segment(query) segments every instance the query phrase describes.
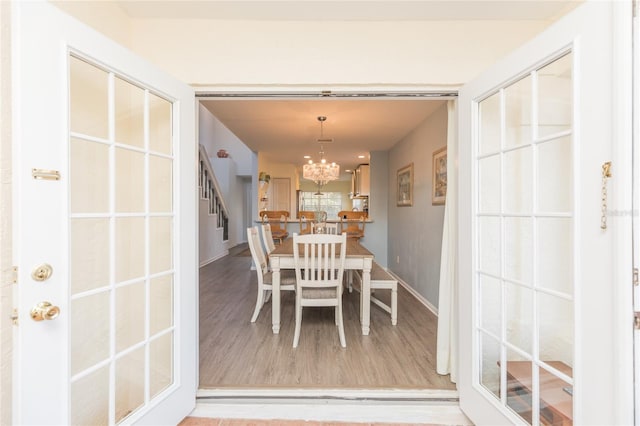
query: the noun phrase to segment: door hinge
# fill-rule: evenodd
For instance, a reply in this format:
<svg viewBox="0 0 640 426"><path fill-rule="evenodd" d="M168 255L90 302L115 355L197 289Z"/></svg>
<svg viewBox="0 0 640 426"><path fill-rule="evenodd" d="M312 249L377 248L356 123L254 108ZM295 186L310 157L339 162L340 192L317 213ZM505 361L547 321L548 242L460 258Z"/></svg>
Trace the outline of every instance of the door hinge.
<svg viewBox="0 0 640 426"><path fill-rule="evenodd" d="M18 325L19 325L18 319L19 317L17 308L14 308L12 313L10 317L12 321L13 325L17 326Z"/></svg>
<svg viewBox="0 0 640 426"><path fill-rule="evenodd" d="M18 280L18 268L17 266L13 266L12 271L12 280L13 284L17 284Z"/></svg>
<svg viewBox="0 0 640 426"><path fill-rule="evenodd" d="M32 168L32 176L34 179L41 180L56 180L54 181L60 180L60 172L56 170L42 169L38 169L34 168L33 170Z"/></svg>
<svg viewBox="0 0 640 426"><path fill-rule="evenodd" d="M633 284L634 286L638 286L639 284L639 272L638 268L634 268L633 271Z"/></svg>

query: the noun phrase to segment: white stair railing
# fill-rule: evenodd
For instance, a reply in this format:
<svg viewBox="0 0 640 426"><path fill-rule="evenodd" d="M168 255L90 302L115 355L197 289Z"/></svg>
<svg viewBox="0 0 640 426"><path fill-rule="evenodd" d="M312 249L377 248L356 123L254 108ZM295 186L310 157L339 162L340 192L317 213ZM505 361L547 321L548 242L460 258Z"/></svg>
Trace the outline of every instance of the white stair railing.
<svg viewBox="0 0 640 426"><path fill-rule="evenodd" d="M204 146L200 144L199 149L199 177L200 197L209 201L209 214L217 214L217 224L218 228L223 228L223 240L227 242L229 234L229 217L228 210L225 204L220 187L216 178L206 150Z"/></svg>

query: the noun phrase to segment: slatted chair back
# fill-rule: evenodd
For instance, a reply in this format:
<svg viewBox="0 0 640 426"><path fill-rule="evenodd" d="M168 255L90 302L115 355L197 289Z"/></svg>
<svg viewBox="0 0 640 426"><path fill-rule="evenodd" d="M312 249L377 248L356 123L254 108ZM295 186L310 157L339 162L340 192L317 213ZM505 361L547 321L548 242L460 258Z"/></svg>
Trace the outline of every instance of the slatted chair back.
<svg viewBox="0 0 640 426"><path fill-rule="evenodd" d="M349 239L350 238L355 238L359 239L364 237L365 233L365 226L367 217L367 213L358 211L340 211L338 215L340 219L340 232L346 232Z"/></svg>
<svg viewBox="0 0 640 426"><path fill-rule="evenodd" d="M257 300L251 320L251 322L255 322L263 306L268 299L273 288L272 283L272 274L269 270L268 266L267 257L264 252L261 244L257 226L247 228L247 234L249 247L256 269L258 284ZM284 271L281 275L281 283L280 290L295 291L295 276L289 271Z"/></svg>
<svg viewBox="0 0 640 426"><path fill-rule="evenodd" d="M289 236L286 226L290 215L288 211L282 210L266 210L264 211L260 211L259 214L263 223L267 223L271 224L271 231L273 239L278 241L280 243Z"/></svg>
<svg viewBox="0 0 640 426"><path fill-rule="evenodd" d="M268 255L275 249L275 245L274 240L271 229L271 225L268 223L263 223L261 226L263 239L267 255Z"/></svg>
<svg viewBox="0 0 640 426"><path fill-rule="evenodd" d="M328 234L333 235L339 235L339 223L312 223L312 233Z"/></svg>
<svg viewBox="0 0 640 426"><path fill-rule="evenodd" d="M300 230L299 234L302 235L312 233L312 227L315 220L315 211L298 211L298 219L300 226Z"/></svg>
<svg viewBox="0 0 640 426"><path fill-rule="evenodd" d="M293 234L293 246L296 281L296 323L293 346L298 347L301 326L303 306L335 307L335 321L338 328L341 346L346 348L342 310L342 284L346 254L346 234L337 235L323 234L313 234L301 235Z"/></svg>

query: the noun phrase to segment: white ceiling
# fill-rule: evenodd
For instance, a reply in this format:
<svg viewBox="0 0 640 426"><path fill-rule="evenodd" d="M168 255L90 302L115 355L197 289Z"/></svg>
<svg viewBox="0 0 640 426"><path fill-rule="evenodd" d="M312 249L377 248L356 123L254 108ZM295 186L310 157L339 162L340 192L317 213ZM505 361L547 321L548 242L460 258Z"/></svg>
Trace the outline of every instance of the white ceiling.
<svg viewBox="0 0 640 426"><path fill-rule="evenodd" d="M328 117L323 125L323 139L333 138L333 142L322 144L327 161L336 161L343 169L353 169L357 164L369 162L369 151L387 151L447 101L438 100L356 99L270 100L202 100L202 104L232 132L252 150L264 154L275 161L300 165L305 163L304 155L310 155L315 161L319 160L320 145L317 141L320 136L320 123L317 116Z"/></svg>
<svg viewBox="0 0 640 426"><path fill-rule="evenodd" d="M337 20L341 21L408 20L555 20L583 0L404 0L287 0L283 1L263 0L175 0L171 1L141 0L115 0L128 16L135 18L197 19L279 20Z"/></svg>
<svg viewBox="0 0 640 426"><path fill-rule="evenodd" d="M273 99L251 100L246 99L202 100L204 106L252 150L261 153L278 161L300 165L304 163L303 155L311 155L314 160L318 160L320 147L316 140L320 135L318 116L327 116L324 126L324 136L335 139L333 143L324 145L325 157L340 164L342 170L367 162L369 151L387 151L443 104L444 100L404 99L340 99L319 97L315 99ZM535 20L554 21L578 5L583 0L493 0L343 0L333 1L301 0L276 1L268 0L202 0L198 1L114 0L128 16L138 19L183 19L304 20L376 21L381 20Z"/></svg>

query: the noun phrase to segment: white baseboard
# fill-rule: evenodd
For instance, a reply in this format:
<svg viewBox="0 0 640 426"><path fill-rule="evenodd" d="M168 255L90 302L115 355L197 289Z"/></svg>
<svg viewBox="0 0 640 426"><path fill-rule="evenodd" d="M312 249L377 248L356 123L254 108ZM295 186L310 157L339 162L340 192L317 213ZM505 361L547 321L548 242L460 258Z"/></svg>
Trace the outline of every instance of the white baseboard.
<svg viewBox="0 0 640 426"><path fill-rule="evenodd" d="M387 272L397 279L399 284L400 284L411 294L421 303L435 315L438 316L438 309L430 302L423 296L419 293L412 287L405 282L390 270L387 269Z"/></svg>
<svg viewBox="0 0 640 426"><path fill-rule="evenodd" d="M200 263L199 267L202 267L207 265L229 254L229 250L225 250L218 255L214 257L204 261Z"/></svg>

